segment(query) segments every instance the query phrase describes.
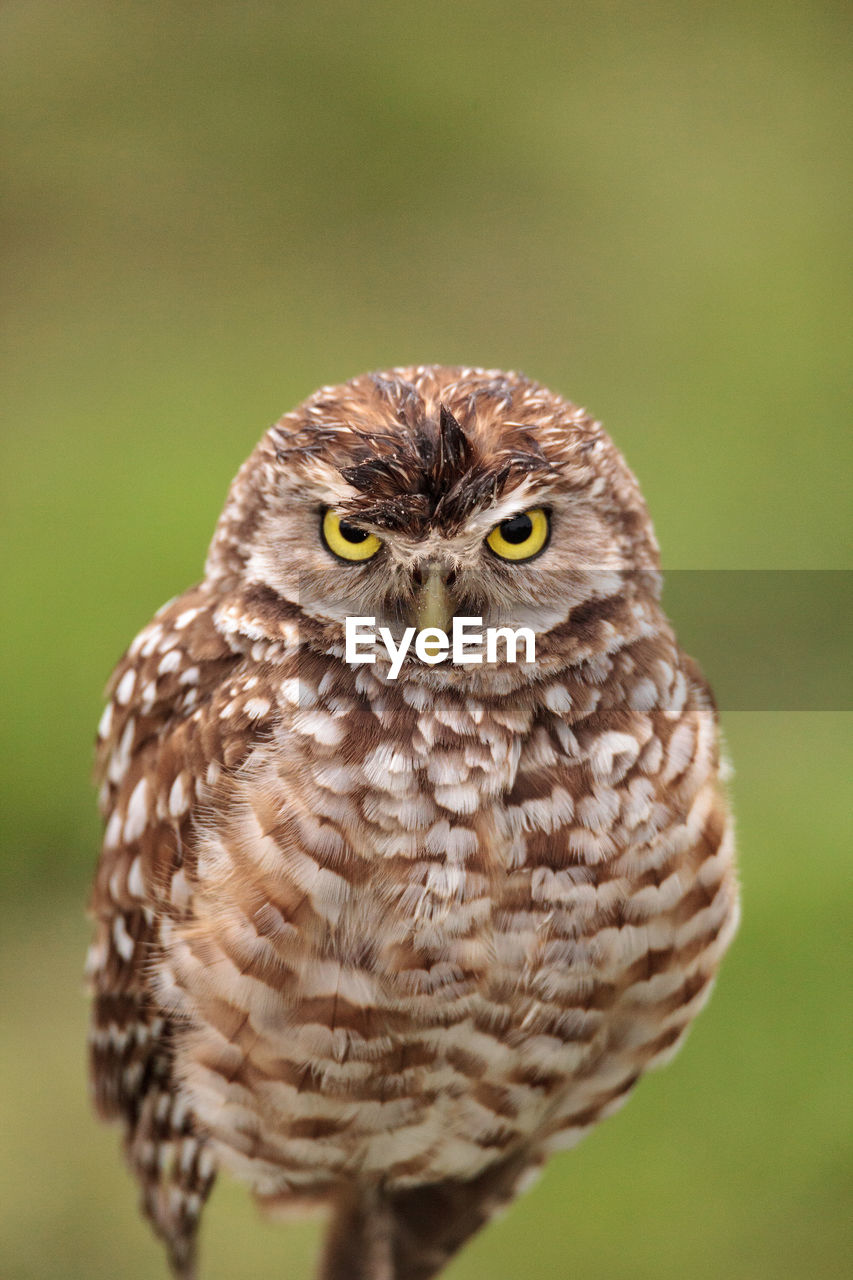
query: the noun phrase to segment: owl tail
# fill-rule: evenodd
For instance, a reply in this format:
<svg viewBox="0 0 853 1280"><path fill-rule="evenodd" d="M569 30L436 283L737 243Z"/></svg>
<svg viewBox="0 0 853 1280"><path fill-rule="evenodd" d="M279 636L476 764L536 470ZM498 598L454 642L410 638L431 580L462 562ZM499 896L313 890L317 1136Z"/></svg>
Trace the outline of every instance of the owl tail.
<svg viewBox="0 0 853 1280"><path fill-rule="evenodd" d="M514 1154L470 1181L452 1180L399 1191L389 1191L378 1185L354 1182L341 1190L333 1213L317 1280L428 1280L438 1274L465 1242L516 1196L522 1183L542 1162L526 1148Z"/></svg>

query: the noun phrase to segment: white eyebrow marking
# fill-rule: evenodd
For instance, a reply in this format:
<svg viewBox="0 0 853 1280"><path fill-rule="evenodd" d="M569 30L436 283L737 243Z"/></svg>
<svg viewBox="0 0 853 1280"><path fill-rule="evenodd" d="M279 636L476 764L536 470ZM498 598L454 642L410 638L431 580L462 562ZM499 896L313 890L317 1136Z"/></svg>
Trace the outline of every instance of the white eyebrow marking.
<svg viewBox="0 0 853 1280"><path fill-rule="evenodd" d="M551 487L536 482L532 477L526 477L523 482L502 498L493 506L485 510L475 512L465 522L462 529L469 534L477 534L484 539L493 528L507 518L543 504L547 499Z"/></svg>

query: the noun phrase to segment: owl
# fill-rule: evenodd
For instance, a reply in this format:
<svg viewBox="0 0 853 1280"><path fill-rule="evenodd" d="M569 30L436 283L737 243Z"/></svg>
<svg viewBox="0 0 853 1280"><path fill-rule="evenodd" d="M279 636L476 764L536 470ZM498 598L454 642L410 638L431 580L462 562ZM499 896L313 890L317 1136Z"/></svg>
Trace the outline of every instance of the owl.
<svg viewBox="0 0 853 1280"><path fill-rule="evenodd" d="M133 642L114 673L97 741L104 835L93 893L91 1076L97 1112L122 1123L126 1156L176 1277L194 1277L199 1216L219 1168L244 1181L268 1212L321 1207L330 1213L321 1280L428 1280L466 1240L529 1184L553 1152L570 1147L624 1102L643 1071L671 1057L706 998L737 921L737 891L714 703L701 671L680 649L660 603L659 551L637 482L601 426L576 406L517 373L421 365L323 388L269 430L236 476L213 538L201 583L165 605ZM467 662L409 647L396 670L381 644L363 661L347 661L346 628L351 618L369 619L394 640L476 618L487 635L524 627L535 636L535 653L467 649Z"/></svg>

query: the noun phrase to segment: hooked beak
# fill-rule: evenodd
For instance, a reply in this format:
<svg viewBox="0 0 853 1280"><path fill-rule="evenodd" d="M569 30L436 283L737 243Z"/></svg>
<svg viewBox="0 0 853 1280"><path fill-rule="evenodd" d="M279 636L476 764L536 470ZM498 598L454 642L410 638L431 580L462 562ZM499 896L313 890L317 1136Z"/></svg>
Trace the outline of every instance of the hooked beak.
<svg viewBox="0 0 853 1280"><path fill-rule="evenodd" d="M430 628L438 628L446 634L450 632L455 607L455 603L449 590L450 570L435 563L427 564L415 597L413 612L413 621L418 631Z"/></svg>

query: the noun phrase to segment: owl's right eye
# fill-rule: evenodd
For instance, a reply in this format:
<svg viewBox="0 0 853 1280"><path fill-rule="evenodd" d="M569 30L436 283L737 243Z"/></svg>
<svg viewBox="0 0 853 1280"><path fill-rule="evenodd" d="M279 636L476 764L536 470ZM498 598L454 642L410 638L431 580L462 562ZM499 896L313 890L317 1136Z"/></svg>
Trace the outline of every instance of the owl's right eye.
<svg viewBox="0 0 853 1280"><path fill-rule="evenodd" d="M373 557L379 550L382 544L378 537L345 521L331 510L327 509L322 517L321 528L322 538L328 550L338 558L351 562L365 561Z"/></svg>

